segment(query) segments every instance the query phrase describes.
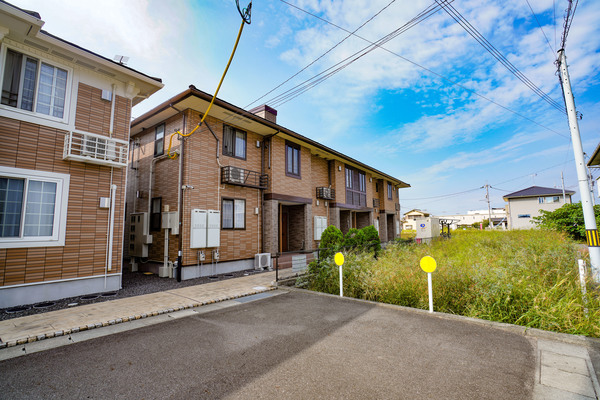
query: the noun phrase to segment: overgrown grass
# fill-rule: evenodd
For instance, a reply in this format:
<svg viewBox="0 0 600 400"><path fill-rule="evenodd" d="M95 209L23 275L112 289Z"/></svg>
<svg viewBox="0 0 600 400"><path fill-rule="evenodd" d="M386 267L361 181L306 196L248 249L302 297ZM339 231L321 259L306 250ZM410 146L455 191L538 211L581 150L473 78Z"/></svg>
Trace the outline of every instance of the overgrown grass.
<svg viewBox="0 0 600 400"><path fill-rule="evenodd" d="M395 244L390 246L375 259L370 254L347 254L344 266L344 296L359 298L417 308L428 309L427 275L419 268L419 260L427 254L437 260L437 269L433 274L434 309L438 311L566 333L600 337L600 297L588 282L588 295L582 299L577 262L579 245L560 233L536 230L522 231L470 231L456 232L450 240L439 239L429 244ZM312 265L307 280L310 289L335 294L339 293L338 269L331 260L325 260L321 266Z"/></svg>

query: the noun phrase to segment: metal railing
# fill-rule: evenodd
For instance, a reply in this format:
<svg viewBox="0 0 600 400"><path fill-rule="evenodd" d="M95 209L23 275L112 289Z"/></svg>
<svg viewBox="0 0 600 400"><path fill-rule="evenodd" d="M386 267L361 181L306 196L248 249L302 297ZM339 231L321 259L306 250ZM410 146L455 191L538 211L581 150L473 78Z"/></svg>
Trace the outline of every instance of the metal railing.
<svg viewBox="0 0 600 400"><path fill-rule="evenodd" d="M65 134L63 153L63 160L79 161L88 163L104 165L122 168L127 166L128 146L128 142L123 140L116 139L101 135L78 131L70 131Z"/></svg>
<svg viewBox="0 0 600 400"><path fill-rule="evenodd" d="M253 171L237 167L230 166L226 166L221 168L221 183L236 185L261 189L266 189L268 186L268 175Z"/></svg>

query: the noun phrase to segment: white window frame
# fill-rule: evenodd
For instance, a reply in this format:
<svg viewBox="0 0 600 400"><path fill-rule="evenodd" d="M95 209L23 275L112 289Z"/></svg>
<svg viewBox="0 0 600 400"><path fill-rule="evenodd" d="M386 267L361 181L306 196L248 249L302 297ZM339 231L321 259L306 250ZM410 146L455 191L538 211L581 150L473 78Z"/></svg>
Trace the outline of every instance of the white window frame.
<svg viewBox="0 0 600 400"><path fill-rule="evenodd" d="M40 247L61 246L65 245L67 214L68 196L70 179L70 175L66 174L16 168L4 167L0 166L0 177L15 179L35 180L56 183L55 206L53 225L53 231L51 236L43 236L27 237L23 235L23 222L25 218L25 211L23 210L21 218L21 228L20 237L0 237L0 248L19 248ZM26 192L27 184L24 188L23 204L26 205Z"/></svg>
<svg viewBox="0 0 600 400"><path fill-rule="evenodd" d="M35 93L33 101L33 107L34 111L19 108L19 105L14 107L0 103L0 109L10 113L16 113L21 114L30 118L24 117L23 120L28 120L32 117L52 121L66 123L68 122L71 106L71 96L73 76L73 69L65 65L31 52L26 51L20 47L3 45L0 52L0 90L2 90L4 79L4 74L6 71L6 64L7 50L9 49L25 56L38 60L38 64L35 88ZM62 118L56 117L42 113L36 112L39 89L39 85L42 62L56 68L64 69L67 73L63 114ZM20 100L22 94L20 92L19 97Z"/></svg>

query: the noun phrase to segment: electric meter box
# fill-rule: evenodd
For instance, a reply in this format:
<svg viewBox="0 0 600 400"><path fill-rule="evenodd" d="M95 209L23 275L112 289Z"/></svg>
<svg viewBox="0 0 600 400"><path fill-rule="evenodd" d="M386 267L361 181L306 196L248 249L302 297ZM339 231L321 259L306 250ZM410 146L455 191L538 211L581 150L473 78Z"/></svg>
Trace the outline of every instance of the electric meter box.
<svg viewBox="0 0 600 400"><path fill-rule="evenodd" d="M199 248L220 247L220 210L205 210L195 209L192 210L191 223L191 231L190 248Z"/></svg>
<svg viewBox="0 0 600 400"><path fill-rule="evenodd" d="M173 212L162 212L162 218L161 225L162 229L170 229L172 235L179 235L179 213L176 211Z"/></svg>
<svg viewBox="0 0 600 400"><path fill-rule="evenodd" d="M440 227L439 218L433 217L427 218L421 218L415 220L416 226L416 239L431 239L440 236Z"/></svg>

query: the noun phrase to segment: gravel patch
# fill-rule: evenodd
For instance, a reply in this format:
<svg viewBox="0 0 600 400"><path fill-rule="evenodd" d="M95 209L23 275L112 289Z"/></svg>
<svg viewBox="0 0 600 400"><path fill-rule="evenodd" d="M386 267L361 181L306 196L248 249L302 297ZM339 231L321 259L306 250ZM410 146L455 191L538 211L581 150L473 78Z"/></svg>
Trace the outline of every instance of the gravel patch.
<svg viewBox="0 0 600 400"><path fill-rule="evenodd" d="M172 278L160 278L157 274L146 275L142 272L136 272L124 271L122 279L122 284L123 288L117 291L111 291L85 295L46 302L2 309L0 309L0 321L53 311L83 305L152 293L192 286L260 273L262 271L249 270L234 272L208 277L204 277L177 282L177 280Z"/></svg>

